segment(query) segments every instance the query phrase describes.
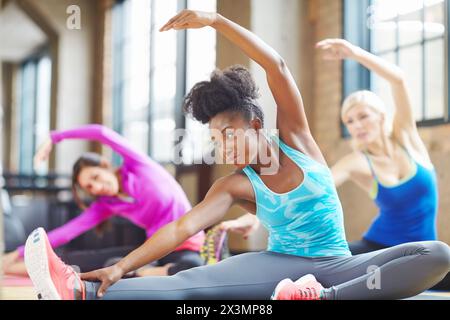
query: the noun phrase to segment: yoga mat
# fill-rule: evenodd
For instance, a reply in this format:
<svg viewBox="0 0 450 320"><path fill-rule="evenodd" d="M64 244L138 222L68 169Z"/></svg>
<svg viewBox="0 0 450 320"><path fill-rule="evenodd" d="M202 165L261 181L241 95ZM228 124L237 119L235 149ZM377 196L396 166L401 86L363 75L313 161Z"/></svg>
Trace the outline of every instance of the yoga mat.
<svg viewBox="0 0 450 320"><path fill-rule="evenodd" d="M1 285L4 287L32 287L33 285L31 279L27 277L12 276L4 275L1 281Z"/></svg>

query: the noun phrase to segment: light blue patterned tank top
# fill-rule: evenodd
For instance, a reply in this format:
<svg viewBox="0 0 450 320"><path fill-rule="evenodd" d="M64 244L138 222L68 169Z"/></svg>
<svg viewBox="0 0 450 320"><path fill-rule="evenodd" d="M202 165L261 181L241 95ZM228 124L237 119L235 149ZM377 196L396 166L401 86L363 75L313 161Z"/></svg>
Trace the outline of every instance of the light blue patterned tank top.
<svg viewBox="0 0 450 320"><path fill-rule="evenodd" d="M257 217L269 232L268 251L298 256L311 257L351 256L345 236L342 207L336 190L331 172L327 166L323 165L302 153L288 146L279 137L273 136L272 139L277 142L282 152L298 165L304 174L304 181L292 191L282 194L275 193L266 186L259 175L249 166L245 167L243 171L248 177L253 187L256 199Z"/></svg>

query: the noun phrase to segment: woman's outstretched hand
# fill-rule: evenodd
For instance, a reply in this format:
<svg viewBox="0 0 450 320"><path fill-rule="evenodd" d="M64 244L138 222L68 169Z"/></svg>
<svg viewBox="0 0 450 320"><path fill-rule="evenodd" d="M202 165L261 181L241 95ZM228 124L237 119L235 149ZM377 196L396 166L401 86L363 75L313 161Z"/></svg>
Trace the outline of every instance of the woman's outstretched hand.
<svg viewBox="0 0 450 320"><path fill-rule="evenodd" d="M323 58L326 60L342 60L350 58L354 58L360 48L343 39L326 39L316 44L316 48L321 50L323 53Z"/></svg>
<svg viewBox="0 0 450 320"><path fill-rule="evenodd" d="M118 281L122 278L124 274L122 269L118 265L114 265L109 267L89 272L80 274L80 278L85 281L102 282L97 292L97 296L101 298L109 287Z"/></svg>
<svg viewBox="0 0 450 320"><path fill-rule="evenodd" d="M53 144L51 139L47 137L47 139L38 149L34 157L34 167L36 168L43 162L48 160L50 156L50 154L52 150Z"/></svg>
<svg viewBox="0 0 450 320"><path fill-rule="evenodd" d="M251 235L258 229L260 224L258 219L256 216L248 214L240 218L232 220L225 221L220 224L219 228L224 231L229 231L237 234L241 234L245 240Z"/></svg>
<svg viewBox="0 0 450 320"><path fill-rule="evenodd" d="M176 30L189 29L201 28L212 25L216 21L217 17L217 13L197 11L187 10L183 10L168 21L159 31L163 32L172 29Z"/></svg>

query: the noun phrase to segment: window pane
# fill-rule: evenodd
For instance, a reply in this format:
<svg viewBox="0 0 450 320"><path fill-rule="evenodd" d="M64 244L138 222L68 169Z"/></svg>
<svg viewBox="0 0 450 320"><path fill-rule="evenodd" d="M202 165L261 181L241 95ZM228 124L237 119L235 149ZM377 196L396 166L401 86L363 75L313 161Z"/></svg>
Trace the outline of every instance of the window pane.
<svg viewBox="0 0 450 320"><path fill-rule="evenodd" d="M123 80L122 70L123 66L122 56L123 58L123 47L121 46L117 46L113 48L112 57L112 74L113 78L112 80L113 90L117 90L121 85Z"/></svg>
<svg viewBox="0 0 450 320"><path fill-rule="evenodd" d="M20 141L19 165L21 173L32 173L33 170L32 165L32 159L34 155L34 123L36 95L36 65L34 61L26 63L22 68L21 73L20 112L19 121L20 135L19 133Z"/></svg>
<svg viewBox="0 0 450 320"><path fill-rule="evenodd" d="M397 0L374 0L373 2L372 9L373 7L372 13L375 14L376 21L388 21L392 20L396 18L398 14L398 10L396 5L394 4L399 1Z"/></svg>
<svg viewBox="0 0 450 320"><path fill-rule="evenodd" d="M154 54L152 63L151 78L151 94L152 96L150 109L151 115L151 154L154 159L161 162L168 162L173 160L174 154L174 140L175 118L174 109L175 111L176 80L177 72L176 68L177 50L177 32L168 32L162 33L157 31L165 22L177 13L177 1L154 1L153 4L154 27L155 31L152 35L152 44L155 46L151 49Z"/></svg>
<svg viewBox="0 0 450 320"><path fill-rule="evenodd" d="M37 69L37 80L36 105L35 144L36 149L44 142L48 135L50 128L50 105L51 83L51 61L48 57L44 57L39 61ZM48 170L48 163L44 163L36 170L41 174L45 174Z"/></svg>
<svg viewBox="0 0 450 320"><path fill-rule="evenodd" d="M148 112L150 96L150 49L151 15L151 0L126 0L115 5L113 15L113 51L112 55L113 61L113 118L114 128L126 137L135 148L148 154L148 138L149 134L148 119ZM114 158L115 164L119 164L117 156Z"/></svg>
<svg viewBox="0 0 450 320"><path fill-rule="evenodd" d="M395 20L397 15L397 11L393 5L392 7L392 0L375 0L373 5L369 9L372 21L371 26L371 44L373 52L380 52L394 49L397 44L397 36L396 38L397 25Z"/></svg>
<svg viewBox="0 0 450 320"><path fill-rule="evenodd" d="M113 19L117 20L113 31L119 33L114 37L115 43L113 56L114 64L114 90L121 93L115 93L115 125L123 128L123 134L130 140L140 140L136 143L142 147L151 145L153 149L149 152L155 160L164 162L173 160L174 152L175 104L177 83L177 51L183 48L177 48L178 32L161 33L157 31L168 19L178 12L178 1L127 0L116 5ZM191 46L193 55L187 57L187 87L191 86L196 82L204 79L211 73L215 66L215 32L206 27L205 29L187 32L187 44ZM216 0L194 1L188 0L188 6L193 9L208 11L216 11ZM137 138L138 133L151 138L151 142ZM151 122L146 129L142 123L148 123L149 118ZM123 27L119 27L122 20ZM200 125L203 131L205 126Z"/></svg>
<svg viewBox="0 0 450 320"><path fill-rule="evenodd" d="M145 76L136 77L129 80L124 83L123 108L125 114L132 113L140 109L144 109L148 107L149 95L149 77L144 75Z"/></svg>
<svg viewBox="0 0 450 320"><path fill-rule="evenodd" d="M123 121L125 124L129 122L142 121L148 121L148 109L137 109L139 110L131 111L129 110L124 114Z"/></svg>
<svg viewBox="0 0 450 320"><path fill-rule="evenodd" d="M152 124L152 153L152 157L158 161L163 162L169 162L173 160L174 156L174 146L175 140L174 136L176 125L175 120L171 117L166 117L164 118L159 118L153 119Z"/></svg>
<svg viewBox="0 0 450 320"><path fill-rule="evenodd" d="M399 31L399 45L401 46L420 42L423 38L423 9L421 1L414 1L408 0L407 2L403 2L399 7L398 27Z"/></svg>
<svg viewBox="0 0 450 320"><path fill-rule="evenodd" d="M155 46L154 50L155 54L153 65L158 67L163 66L174 65L176 61L177 47L177 32L158 32L159 28L169 19L177 13L177 1L154 1L154 10L155 24L156 32L153 34Z"/></svg>
<svg viewBox="0 0 450 320"><path fill-rule="evenodd" d="M404 72L408 83L409 91L411 95L414 112L415 116L418 121L423 120L423 90L423 74L422 69L423 63L422 46L414 46L407 48L401 49L399 53L400 65Z"/></svg>
<svg viewBox="0 0 450 320"><path fill-rule="evenodd" d="M375 74L376 73L371 73L371 85L373 92L377 93L386 105L389 115L391 117L394 109L395 111L395 106L390 85L389 82ZM388 53L390 54L380 55L380 57L392 63L396 63L396 53Z"/></svg>
<svg viewBox="0 0 450 320"><path fill-rule="evenodd" d="M445 4L444 0L425 0L425 38L431 38L435 37L444 36L445 32Z"/></svg>
<svg viewBox="0 0 450 320"><path fill-rule="evenodd" d="M122 11L120 12L122 21L121 19L122 24L120 25L121 29L122 37L122 41L127 41L131 33L130 30L130 22L131 2L133 0L127 0L120 3L119 1L119 7Z"/></svg>
<svg viewBox="0 0 450 320"><path fill-rule="evenodd" d="M446 57L445 53L446 15L446 0L375 0L368 13L372 15L372 29L371 36L372 50L375 54L388 53L382 57L393 62L395 49L399 48L399 63L406 75L415 115L418 121L441 118L445 115L446 91ZM392 104L393 100L385 82L379 79L376 75L372 75L372 89L378 93L382 98ZM398 44L395 44L395 37L398 33ZM426 55L424 62L423 51ZM426 41L433 38L432 42Z"/></svg>
<svg viewBox="0 0 450 320"><path fill-rule="evenodd" d="M148 35L150 30L150 23L151 23L150 19L151 0L130 0L130 6L128 18L130 30L129 36L137 38L144 37Z"/></svg>
<svg viewBox="0 0 450 320"><path fill-rule="evenodd" d="M216 32L210 28L198 30L189 30L187 34L187 78L186 85L188 91L198 82L209 78L209 76L215 68L216 62Z"/></svg>
<svg viewBox="0 0 450 320"><path fill-rule="evenodd" d="M128 140L131 146L144 153L147 154L148 141L149 131L148 125L146 121L130 121L125 124L123 133L124 137Z"/></svg>
<svg viewBox="0 0 450 320"><path fill-rule="evenodd" d="M125 58L126 66L129 71L129 76L133 79L140 77L148 77L150 68L150 23L151 16L150 12L151 6L150 0L131 0L130 5L130 12L128 16L129 25L130 27L128 37L130 43L128 55L129 59Z"/></svg>
<svg viewBox="0 0 450 320"><path fill-rule="evenodd" d="M198 82L208 79L211 73L215 68L216 64L216 33L211 27L199 30L188 30L187 35L187 68L186 91L189 92L192 87ZM210 143L208 124L203 124L188 117L186 119L186 134L183 141L183 162L186 164L197 163L201 163L203 155ZM202 1L188 0L188 9L208 11L216 11L216 0Z"/></svg>
<svg viewBox="0 0 450 320"><path fill-rule="evenodd" d="M444 46L444 39L429 42L425 44L426 52L426 79L425 83L426 97L426 119L432 119L443 118L445 115L445 71L444 73L445 65L445 60L444 55L445 51Z"/></svg>
<svg viewBox="0 0 450 320"><path fill-rule="evenodd" d="M128 54L129 59L125 60L128 68L130 70L128 74L131 78L142 76L149 76L150 70L150 37L149 32L138 37L133 37L130 42L130 47L128 48L130 51Z"/></svg>
<svg viewBox="0 0 450 320"><path fill-rule="evenodd" d="M373 52L384 52L389 50L393 50L396 46L396 23L393 21L386 21L382 22L372 25L372 42L371 44Z"/></svg>
<svg viewBox="0 0 450 320"><path fill-rule="evenodd" d="M196 163L200 164L204 154L210 151L211 143L209 131L209 127L207 124L203 124L190 118L186 118L186 131L187 133L183 140L183 163L187 164Z"/></svg>
<svg viewBox="0 0 450 320"><path fill-rule="evenodd" d="M394 1L389 1L394 8L394 10L396 10L399 17L406 16L413 14L422 10L423 9L424 1L422 0L392 0Z"/></svg>
<svg viewBox="0 0 450 320"><path fill-rule="evenodd" d="M153 93L153 99L151 109L153 115L158 116L162 114L173 114L174 110L175 97L176 91L176 65L171 65L169 66L157 66L154 73L153 78Z"/></svg>

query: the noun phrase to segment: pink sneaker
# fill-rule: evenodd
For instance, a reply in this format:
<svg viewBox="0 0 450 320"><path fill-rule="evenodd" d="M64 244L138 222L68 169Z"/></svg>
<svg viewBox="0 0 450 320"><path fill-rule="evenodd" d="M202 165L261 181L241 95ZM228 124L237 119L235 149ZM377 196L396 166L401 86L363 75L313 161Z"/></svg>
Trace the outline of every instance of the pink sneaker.
<svg viewBox="0 0 450 320"><path fill-rule="evenodd" d="M64 263L54 252L51 246L46 233L43 228L38 228L31 233L26 242L24 258L27 270L37 292L39 299L48 300L85 300L85 288L83 283L76 272L69 266Z"/></svg>
<svg viewBox="0 0 450 320"><path fill-rule="evenodd" d="M310 274L305 276L294 282L290 279L286 279L281 281L277 286L274 291L272 295L271 300L321 300L321 293L324 288L316 279L313 275Z"/></svg>

